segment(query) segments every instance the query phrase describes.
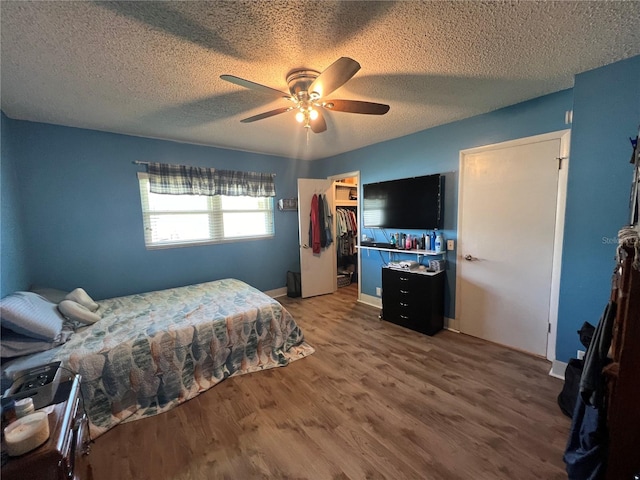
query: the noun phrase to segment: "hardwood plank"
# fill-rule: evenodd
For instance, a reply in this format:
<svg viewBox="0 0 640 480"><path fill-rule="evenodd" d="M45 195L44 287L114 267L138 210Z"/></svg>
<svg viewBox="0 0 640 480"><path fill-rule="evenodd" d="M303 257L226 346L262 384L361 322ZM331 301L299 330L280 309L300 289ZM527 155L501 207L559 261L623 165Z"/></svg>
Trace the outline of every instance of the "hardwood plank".
<svg viewBox="0 0 640 480"><path fill-rule="evenodd" d="M90 455L95 480L118 478L152 479L227 479L277 478L298 479L377 479L420 478L437 480L488 479L566 479L562 457L570 421L560 411L555 400L563 383L548 376L548 361L461 334L445 331L429 337L378 319L379 309L357 303L354 284L330 295L306 299L279 298L298 322L316 353L289 366L228 379L207 392L164 414L118 426L97 439Z"/></svg>

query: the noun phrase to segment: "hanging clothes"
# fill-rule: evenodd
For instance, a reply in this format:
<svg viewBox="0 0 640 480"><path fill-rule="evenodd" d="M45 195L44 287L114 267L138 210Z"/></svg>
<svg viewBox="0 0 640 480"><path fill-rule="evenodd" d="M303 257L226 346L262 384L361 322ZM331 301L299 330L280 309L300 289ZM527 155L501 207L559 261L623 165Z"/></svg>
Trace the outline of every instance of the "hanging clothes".
<svg viewBox="0 0 640 480"><path fill-rule="evenodd" d="M357 218L355 213L356 212L348 208L338 208L336 211L336 232L337 252L339 257L344 256L350 256L356 254L357 236Z"/></svg>
<svg viewBox="0 0 640 480"><path fill-rule="evenodd" d="M585 363L580 382L580 391L573 414L569 437L563 458L569 480L599 480L603 478L606 468L606 460L608 445L606 422L607 415L605 398L606 392L606 381L602 372L605 365L610 362L607 356L611 343L613 326L616 316L617 306L614 301L610 301L600 319L585 355Z"/></svg>
<svg viewBox="0 0 640 480"><path fill-rule="evenodd" d="M323 195L324 205L325 230L326 240L326 246L328 247L333 241L331 228L333 221L333 216L331 213L331 211L325 195Z"/></svg>
<svg viewBox="0 0 640 480"><path fill-rule="evenodd" d="M310 213L309 236L309 242L312 248L314 254L321 254L320 227L319 219L318 202L318 195L314 194L312 198L311 205Z"/></svg>
<svg viewBox="0 0 640 480"><path fill-rule="evenodd" d="M325 202L323 193L318 196L318 218L320 241L321 248L326 248L327 244L326 232L325 225L325 211L324 204Z"/></svg>

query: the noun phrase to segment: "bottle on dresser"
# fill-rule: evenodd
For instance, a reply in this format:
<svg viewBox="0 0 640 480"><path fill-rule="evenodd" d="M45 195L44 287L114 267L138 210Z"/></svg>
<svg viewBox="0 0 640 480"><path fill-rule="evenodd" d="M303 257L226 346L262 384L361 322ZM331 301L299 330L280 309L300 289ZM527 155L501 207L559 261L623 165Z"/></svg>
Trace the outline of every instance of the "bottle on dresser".
<svg viewBox="0 0 640 480"><path fill-rule="evenodd" d="M444 242L442 234L439 232L437 232L436 235L435 243L434 247L434 251L439 252L443 252Z"/></svg>

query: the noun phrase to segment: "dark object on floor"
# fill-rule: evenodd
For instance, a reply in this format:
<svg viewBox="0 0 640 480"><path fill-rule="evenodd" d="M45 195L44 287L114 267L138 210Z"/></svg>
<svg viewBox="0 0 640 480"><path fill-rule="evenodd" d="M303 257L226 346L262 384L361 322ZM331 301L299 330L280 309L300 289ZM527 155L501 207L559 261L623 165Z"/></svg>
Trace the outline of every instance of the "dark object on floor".
<svg viewBox="0 0 640 480"><path fill-rule="evenodd" d="M569 417L572 417L579 392L580 379L584 368L584 359L570 359L565 371L565 382L562 390L557 397L558 404L562 412ZM584 322L580 330L577 331L582 345L588 350L596 328L588 322Z"/></svg>
<svg viewBox="0 0 640 480"><path fill-rule="evenodd" d="M584 365L584 361L577 359L570 359L565 371L565 382L562 390L557 397L558 404L562 412L567 416L571 418L573 414L579 392L579 387Z"/></svg>
<svg viewBox="0 0 640 480"><path fill-rule="evenodd" d="M287 296L294 298L301 296L301 276L300 272L296 272L288 271L287 274Z"/></svg>

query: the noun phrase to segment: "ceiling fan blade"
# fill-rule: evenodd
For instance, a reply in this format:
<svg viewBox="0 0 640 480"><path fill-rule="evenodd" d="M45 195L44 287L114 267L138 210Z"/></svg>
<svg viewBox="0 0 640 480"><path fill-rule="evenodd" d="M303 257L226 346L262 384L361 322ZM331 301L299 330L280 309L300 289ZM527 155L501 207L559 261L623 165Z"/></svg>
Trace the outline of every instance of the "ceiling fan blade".
<svg viewBox="0 0 640 480"><path fill-rule="evenodd" d="M322 106L330 110L351 113L381 115L385 114L389 111L390 107L389 105L370 102L350 100L330 100L321 103Z"/></svg>
<svg viewBox="0 0 640 480"><path fill-rule="evenodd" d="M359 63L352 59L347 57L341 57L322 72L311 84L308 89L310 94L317 94L319 98L328 95L341 86L354 76L357 71L361 68Z"/></svg>
<svg viewBox="0 0 640 480"><path fill-rule="evenodd" d="M292 98L289 94L273 88L231 75L221 75L220 78L231 83L250 89L262 92L267 94L274 95L288 99Z"/></svg>
<svg viewBox="0 0 640 480"><path fill-rule="evenodd" d="M318 117L314 120L310 120L310 126L311 130L315 133L321 133L327 130L327 126L324 117L320 111L316 110L318 113Z"/></svg>
<svg viewBox="0 0 640 480"><path fill-rule="evenodd" d="M280 114L285 113L293 109L295 107L282 107L277 109L269 111L250 117L241 120L242 123L248 123L267 118Z"/></svg>

